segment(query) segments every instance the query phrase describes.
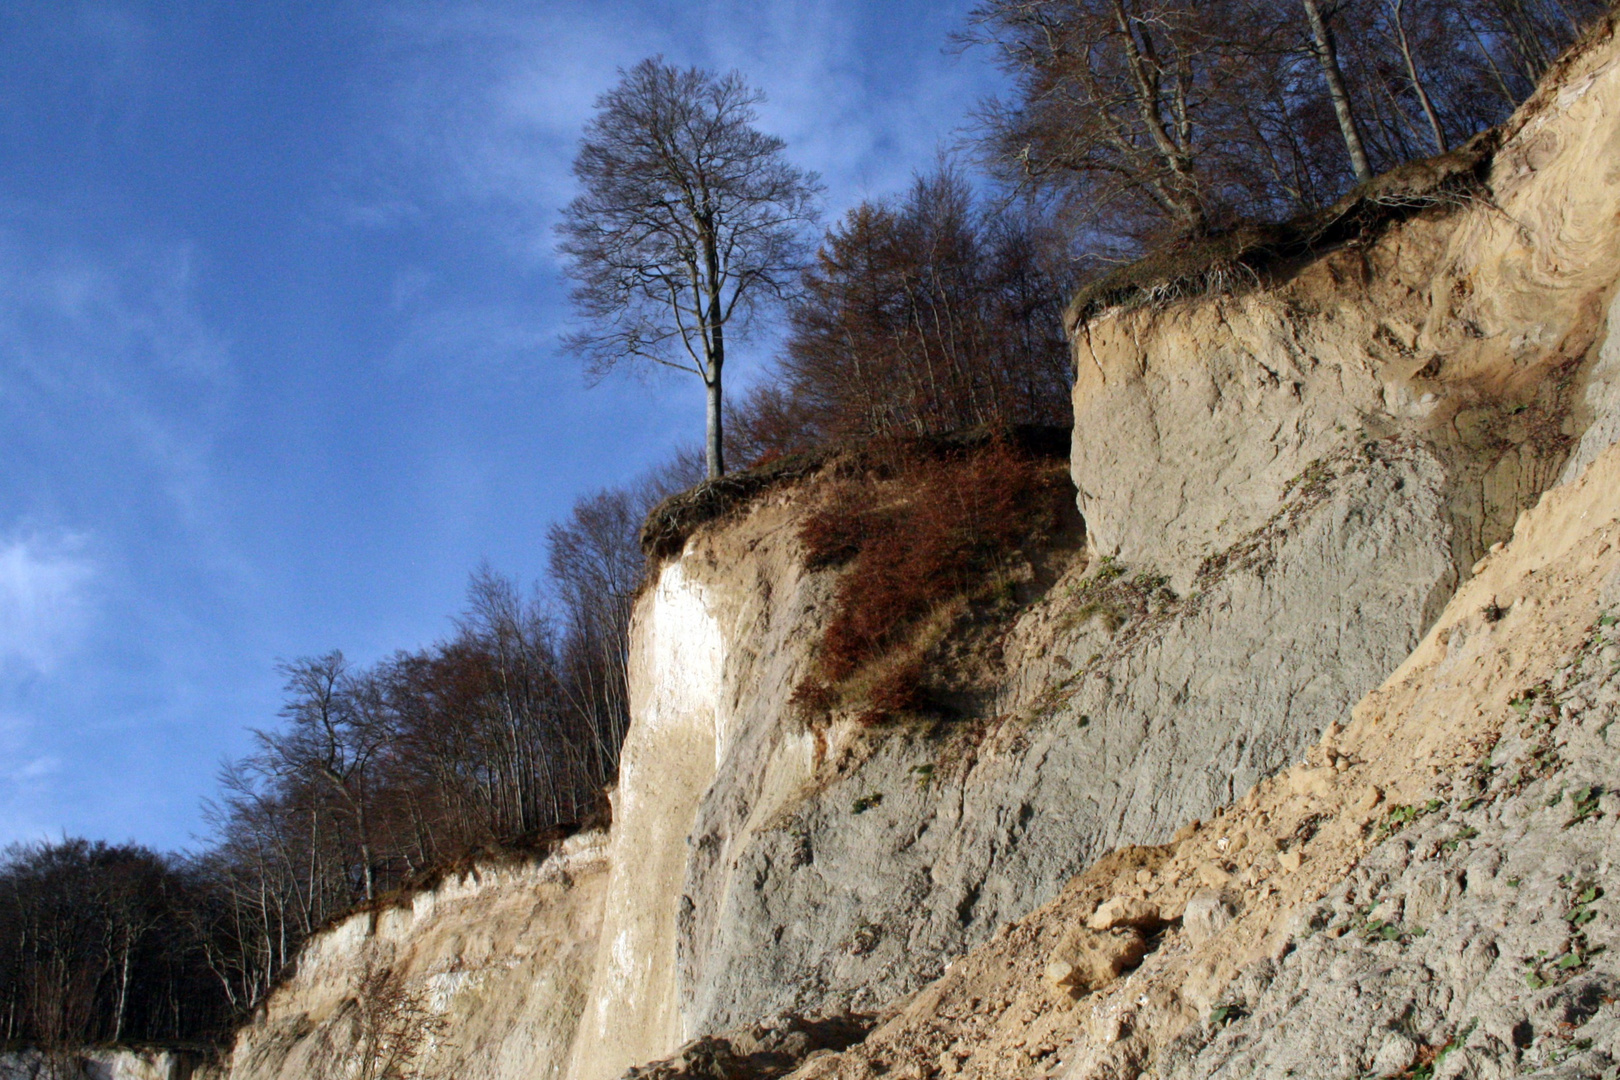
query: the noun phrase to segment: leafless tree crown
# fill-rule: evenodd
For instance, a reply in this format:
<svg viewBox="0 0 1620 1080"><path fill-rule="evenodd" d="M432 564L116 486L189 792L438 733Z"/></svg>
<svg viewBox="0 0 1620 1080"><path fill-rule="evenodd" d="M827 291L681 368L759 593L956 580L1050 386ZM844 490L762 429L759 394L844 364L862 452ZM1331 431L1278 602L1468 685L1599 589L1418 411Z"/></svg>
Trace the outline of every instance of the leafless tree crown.
<svg viewBox="0 0 1620 1080"><path fill-rule="evenodd" d="M992 47L1015 82L1014 92L983 107L979 117L988 159L1009 180L1063 196L1078 247L1103 257L1126 255L1169 237L1207 232L1241 219L1277 219L1321 207L1383 168L1457 144L1502 117L1522 98L1584 23L1607 6L1600 0L1470 0L1417 4L1392 0L983 0L959 40Z"/></svg>
<svg viewBox="0 0 1620 1080"><path fill-rule="evenodd" d="M710 475L723 471L718 428L727 330L740 330L761 307L780 300L792 286L805 255L803 228L814 219L819 186L815 176L786 161L784 141L755 129L756 107L763 99L735 72L719 75L699 69L677 69L654 57L625 72L619 84L599 98L573 167L582 190L562 213L562 248L577 284L572 296L585 328L565 339L598 376L629 358L690 370L702 379L710 394Z"/></svg>

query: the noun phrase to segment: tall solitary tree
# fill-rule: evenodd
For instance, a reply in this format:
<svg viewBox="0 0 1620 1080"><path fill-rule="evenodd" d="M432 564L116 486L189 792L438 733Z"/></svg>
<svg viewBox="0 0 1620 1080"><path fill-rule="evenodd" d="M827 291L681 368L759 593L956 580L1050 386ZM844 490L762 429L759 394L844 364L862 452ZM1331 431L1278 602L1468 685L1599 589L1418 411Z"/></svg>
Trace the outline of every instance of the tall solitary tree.
<svg viewBox="0 0 1620 1080"><path fill-rule="evenodd" d="M728 329L741 330L755 313L784 299L806 257L805 229L815 218L818 178L786 161L784 141L755 129L756 107L764 98L735 71L722 75L695 68L680 70L654 57L623 73L619 84L599 98L572 169L583 190L565 209L559 229L577 286L571 296L587 327L564 341L599 376L626 359L650 361L697 373L707 388L706 456L709 477L722 475L722 382Z"/></svg>

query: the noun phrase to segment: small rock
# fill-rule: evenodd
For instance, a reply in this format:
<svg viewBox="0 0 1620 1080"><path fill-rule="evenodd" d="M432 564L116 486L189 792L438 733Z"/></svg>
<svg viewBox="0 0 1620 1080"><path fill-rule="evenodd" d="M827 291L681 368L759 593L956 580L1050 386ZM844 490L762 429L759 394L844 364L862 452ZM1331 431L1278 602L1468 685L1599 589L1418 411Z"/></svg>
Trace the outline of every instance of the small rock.
<svg viewBox="0 0 1620 1080"><path fill-rule="evenodd" d="M1066 961L1060 960L1054 960L1045 967L1044 977L1050 985L1065 987L1073 984L1076 969L1074 965Z"/></svg>
<svg viewBox="0 0 1620 1080"><path fill-rule="evenodd" d="M1390 1032L1378 1049L1372 1063L1372 1072L1380 1076L1396 1076L1404 1073L1416 1063L1419 1053L1419 1048L1415 1041L1400 1032Z"/></svg>
<svg viewBox="0 0 1620 1080"><path fill-rule="evenodd" d="M1116 1044L1125 1038L1131 1031L1131 1015L1127 1013L1116 1013L1103 1018L1097 1033L1098 1041L1107 1047Z"/></svg>
<svg viewBox="0 0 1620 1080"><path fill-rule="evenodd" d="M1377 922L1393 924L1398 924L1402 921L1404 905L1402 897L1391 897L1380 902L1369 912L1367 917L1369 922Z"/></svg>
<svg viewBox="0 0 1620 1080"><path fill-rule="evenodd" d="M1104 931L1122 927L1130 927L1149 930L1156 929L1163 923L1158 907L1145 900L1127 896L1117 896L1097 906L1087 925L1094 930Z"/></svg>
<svg viewBox="0 0 1620 1080"><path fill-rule="evenodd" d="M1230 923L1235 913L1231 905L1218 891L1204 890L1194 895L1188 902L1182 918L1183 928L1194 947L1201 945L1217 934Z"/></svg>
<svg viewBox="0 0 1620 1080"><path fill-rule="evenodd" d="M1279 865L1285 872L1292 873L1299 871L1303 861L1303 856L1301 852L1295 850L1279 854L1277 860Z"/></svg>
<svg viewBox="0 0 1620 1080"><path fill-rule="evenodd" d="M1215 863L1210 861L1204 861L1197 867L1197 875L1200 881L1207 886L1214 889L1218 889L1227 885L1231 879L1231 874Z"/></svg>
<svg viewBox="0 0 1620 1080"><path fill-rule="evenodd" d="M1134 928L1121 927L1107 931L1095 931L1083 928L1072 931L1057 948L1045 971L1047 984L1073 998L1107 985L1125 971L1135 967L1147 955L1149 948L1146 937Z"/></svg>
<svg viewBox="0 0 1620 1080"><path fill-rule="evenodd" d="M1153 877L1152 871L1145 868L1137 870L1135 880L1138 885L1147 885L1152 881Z"/></svg>
<svg viewBox="0 0 1620 1080"><path fill-rule="evenodd" d="M1324 797L1330 792L1334 774L1331 767L1314 768L1310 767L1300 767L1291 771L1288 778L1290 788L1296 796L1307 797Z"/></svg>
<svg viewBox="0 0 1620 1080"><path fill-rule="evenodd" d="M1375 808L1383 800L1383 792L1377 786L1370 786L1357 800L1353 808L1359 813L1365 814Z"/></svg>

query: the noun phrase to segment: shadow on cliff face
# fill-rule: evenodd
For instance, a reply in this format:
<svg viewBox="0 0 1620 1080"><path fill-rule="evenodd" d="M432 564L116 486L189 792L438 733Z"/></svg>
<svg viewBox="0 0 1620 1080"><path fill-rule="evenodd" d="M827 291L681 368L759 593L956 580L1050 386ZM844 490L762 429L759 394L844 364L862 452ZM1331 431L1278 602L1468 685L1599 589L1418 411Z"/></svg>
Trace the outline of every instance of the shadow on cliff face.
<svg viewBox="0 0 1620 1080"><path fill-rule="evenodd" d="M815 1020L790 1015L765 1021L747 1030L722 1036L705 1036L688 1043L670 1058L627 1071L625 1080L767 1080L790 1073L818 1052L836 1053L864 1040L876 1018L858 1013Z"/></svg>

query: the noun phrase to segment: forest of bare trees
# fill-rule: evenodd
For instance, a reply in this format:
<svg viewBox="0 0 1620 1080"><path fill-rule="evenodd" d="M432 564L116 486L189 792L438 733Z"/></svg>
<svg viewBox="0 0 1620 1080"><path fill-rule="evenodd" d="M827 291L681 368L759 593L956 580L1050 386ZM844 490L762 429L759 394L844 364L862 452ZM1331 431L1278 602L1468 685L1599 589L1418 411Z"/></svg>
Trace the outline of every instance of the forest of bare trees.
<svg viewBox="0 0 1620 1080"><path fill-rule="evenodd" d="M335 652L286 663L282 723L255 732L257 751L224 768L221 795L210 811L218 840L193 866L218 901L206 942L220 990L236 1009L256 1004L308 934L343 911L480 851L536 844L561 829L598 819L629 719L626 674L630 606L644 568L636 533L651 504L702 476L695 459L661 471L627 488L606 490L581 499L547 537L548 590L529 592L485 567L472 574L466 606L449 638L424 650L400 653L362 668Z"/></svg>
<svg viewBox="0 0 1620 1080"><path fill-rule="evenodd" d="M1355 183L1400 162L1447 150L1507 115L1587 21L1608 7L1602 0L1091 0L986 0L974 10L960 40L992 48L1017 88L1007 99L987 104L980 117L989 164L1004 181L1043 191L1061 207L1075 254L1094 260L1127 256L1147 243L1215 230L1241 220L1280 220L1330 203Z"/></svg>
<svg viewBox="0 0 1620 1080"><path fill-rule="evenodd" d="M546 591L529 591L484 567L475 572L452 634L430 647L357 666L336 651L283 663L284 701L277 723L256 730L254 752L222 768L220 793L207 810L214 841L196 856L176 857L76 840L11 848L0 869L0 1039L48 1048L123 1041L172 1043L221 1036L233 1019L259 1002L311 932L362 902L429 879L433 872L484 850L541 849L550 836L600 817L603 789L613 779L628 717L625 668L630 604L644 568L636 534L651 504L702 477L695 455L632 485L585 496L548 534Z"/></svg>
<svg viewBox="0 0 1620 1080"><path fill-rule="evenodd" d="M861 203L829 230L793 309L776 392L791 402L813 441L891 434L932 434L997 423L1064 424L1067 413L1068 353L1061 325L1061 309L1074 283L1044 222L1027 200L987 200L976 197L972 183L962 171L945 165L917 178L910 189L896 200Z"/></svg>
<svg viewBox="0 0 1620 1080"><path fill-rule="evenodd" d="M836 220L796 279L776 360L729 409L724 455L743 465L852 438L938 434L981 425L1065 423L1069 370L1060 312L1085 277L1156 245L1255 220L1277 221L1324 207L1375 171L1456 147L1507 114L1605 3L1581 0L982 0L958 38L963 47L990 49L1012 78L1012 91L977 117L982 173L943 161L893 197L864 200ZM626 670L630 608L645 571L636 534L651 505L702 478L721 456L693 448L647 480L584 497L545 537L546 581L531 590L485 567L472 574L466 605L444 641L360 665L334 650L283 663L284 706L256 730L253 752L223 767L207 848L185 858L73 839L9 849L0 863L0 1021L5 1041L55 1047L98 1042L212 1039L263 998L311 932L343 913L487 849L530 850L599 813L629 721Z"/></svg>
<svg viewBox="0 0 1620 1080"><path fill-rule="evenodd" d="M26 1042L51 1053L91 1042L182 1041L216 1033L235 1016L224 997L211 989L202 929L214 898L197 866L132 845L116 846L76 839L10 849L0 871L0 1036L8 1043Z"/></svg>

